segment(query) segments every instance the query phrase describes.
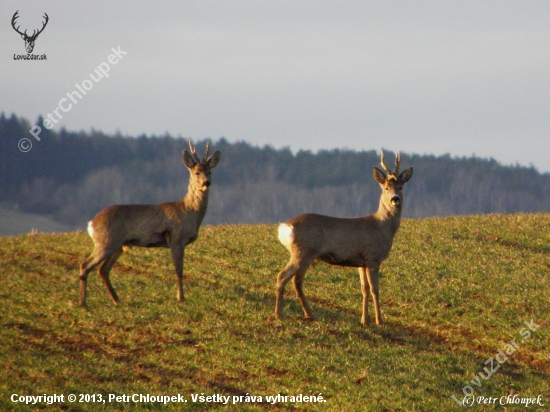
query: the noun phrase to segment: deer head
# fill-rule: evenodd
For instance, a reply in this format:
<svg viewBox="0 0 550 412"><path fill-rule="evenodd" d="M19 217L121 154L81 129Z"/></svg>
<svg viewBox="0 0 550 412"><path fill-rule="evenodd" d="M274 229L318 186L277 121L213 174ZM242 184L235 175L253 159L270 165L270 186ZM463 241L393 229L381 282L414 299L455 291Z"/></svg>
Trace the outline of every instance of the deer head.
<svg viewBox="0 0 550 412"><path fill-rule="evenodd" d="M191 176L190 182L197 190L205 192L211 184L211 170L218 164L220 157L220 152L216 151L212 156L208 157L209 151L209 144L207 141L205 152L201 161L197 154L196 149L192 144L190 139L189 144L190 151L184 150L182 154L183 162L190 172Z"/></svg>
<svg viewBox="0 0 550 412"><path fill-rule="evenodd" d="M395 167L393 171L385 164L383 151L381 151L381 165L386 173L385 173L376 167L373 168L373 175L375 179L380 185L382 189L382 194L381 201L389 211L393 213L401 210L403 201L403 195L402 190L405 183L412 177L413 171L412 167L408 168L399 175L400 153L396 152Z"/></svg>
<svg viewBox="0 0 550 412"><path fill-rule="evenodd" d="M19 29L20 26L15 27L16 21L18 17L18 10L13 16L12 21L12 26L17 33L19 33L25 42L25 45L27 53L32 53L36 39L40 33L44 30L49 20L48 14L44 13L45 20L41 29L39 30L34 30L31 36L27 35L27 29L25 32L21 32Z"/></svg>

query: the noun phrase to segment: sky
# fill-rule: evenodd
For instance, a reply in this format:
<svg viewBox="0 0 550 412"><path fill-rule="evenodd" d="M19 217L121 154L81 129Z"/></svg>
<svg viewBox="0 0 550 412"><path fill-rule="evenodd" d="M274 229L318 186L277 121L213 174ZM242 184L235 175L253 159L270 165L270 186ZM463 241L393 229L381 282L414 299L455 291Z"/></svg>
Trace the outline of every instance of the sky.
<svg viewBox="0 0 550 412"><path fill-rule="evenodd" d="M471 1L299 1L194 0L145 2L48 0L37 2L3 0L0 7L0 112L21 116L34 123L38 117L51 115L53 129L94 130L131 136L167 134L196 139L224 137L231 142L244 141L258 146L289 147L294 151L345 148L355 150L385 149L420 154L491 157L506 165L535 166L540 172L550 172L550 1ZM16 26L31 33L42 26L44 12L49 16L48 24L36 40L33 54L47 56L46 60L20 60L16 56L27 55L23 39L10 25L15 11L19 11Z"/></svg>

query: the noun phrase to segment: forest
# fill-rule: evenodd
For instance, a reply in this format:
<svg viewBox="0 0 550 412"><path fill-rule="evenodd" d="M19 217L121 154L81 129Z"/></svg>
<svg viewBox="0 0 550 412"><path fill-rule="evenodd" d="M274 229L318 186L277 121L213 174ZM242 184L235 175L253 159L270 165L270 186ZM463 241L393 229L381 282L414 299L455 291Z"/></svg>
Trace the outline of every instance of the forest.
<svg viewBox="0 0 550 412"><path fill-rule="evenodd" d="M188 182L188 172L182 163L181 152L188 147L188 138L168 136L139 136L107 135L95 130L75 132L43 130L38 141L28 134L32 124L26 119L0 113L0 207L48 216L75 229L84 229L87 221L103 208L112 204L155 203L177 200L186 194ZM221 162L213 172L213 181L205 224L270 223L286 220L300 213L313 212L343 217L352 217L373 213L378 205L380 190L371 173L372 167L380 164L378 147L358 152L344 149L292 152L289 148L257 147L245 142L232 143L222 137L210 140L211 150L221 150ZM405 187L404 217L418 217L502 213L529 213L550 211L550 174L537 171L534 167L503 165L493 159L424 155L401 153L402 167L414 166L414 176ZM27 137L34 147L28 152L19 151L18 142ZM200 155L203 151L206 139L194 141ZM387 153L387 163L393 162L393 153ZM43 119L39 117L35 124L42 124Z"/></svg>

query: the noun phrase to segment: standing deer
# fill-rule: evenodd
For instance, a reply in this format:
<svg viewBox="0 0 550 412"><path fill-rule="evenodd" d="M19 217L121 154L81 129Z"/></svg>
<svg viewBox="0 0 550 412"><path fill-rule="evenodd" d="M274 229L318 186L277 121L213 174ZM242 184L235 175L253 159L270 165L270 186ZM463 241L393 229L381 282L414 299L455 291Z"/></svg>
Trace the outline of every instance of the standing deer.
<svg viewBox="0 0 550 412"><path fill-rule="evenodd" d="M385 165L383 152L381 152L381 164L386 173L375 167L373 169L374 179L379 183L382 190L378 211L370 216L354 218L338 218L315 214L303 214L279 225L278 238L291 254L288 264L278 275L277 282L275 316L281 321L284 289L287 282L292 278L297 297L303 309L306 319L313 319L303 291L303 280L309 266L314 262L321 261L334 265L354 267L359 267L363 303L361 325L365 328L370 322L367 315L368 303L368 286L373 298L377 325L382 326L383 322L379 305L379 268L382 262L388 258L394 237L400 225L403 197L402 189L405 183L412 177L413 171L412 166L399 174L400 153L396 153L395 168L393 172Z"/></svg>
<svg viewBox="0 0 550 412"><path fill-rule="evenodd" d="M199 228L207 210L208 190L211 183L211 170L218 164L221 155L218 150L208 158L209 146L208 142L202 161L196 154L196 150L189 140L190 152L184 150L182 154L183 162L190 172L188 192L184 198L178 201L153 205L117 205L109 207L98 213L88 225L88 231L94 242L94 251L80 266L80 305L86 308L86 287L88 274L99 265L99 273L115 305L120 301L109 279L109 272L122 253L125 246L155 247L170 248L177 279L178 292L177 297L179 302L184 300L182 282L184 247L197 239Z"/></svg>

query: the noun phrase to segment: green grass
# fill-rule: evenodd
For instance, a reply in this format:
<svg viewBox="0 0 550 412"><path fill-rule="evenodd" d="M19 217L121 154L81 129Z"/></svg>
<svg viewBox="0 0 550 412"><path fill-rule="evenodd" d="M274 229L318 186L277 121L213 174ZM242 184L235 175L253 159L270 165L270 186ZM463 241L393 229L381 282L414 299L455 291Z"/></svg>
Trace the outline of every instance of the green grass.
<svg viewBox="0 0 550 412"><path fill-rule="evenodd" d="M92 242L85 233L26 235L0 238L0 410L234 410L427 411L460 409L451 396L462 399L464 386L471 385L476 396L497 397L516 394L520 397L543 396L550 405L549 311L550 215L501 215L403 220L389 259L381 266L381 307L388 327L360 327L361 299L358 271L321 264L306 274L305 292L317 321L305 322L291 283L287 287L282 325L274 320L275 278L288 259L288 252L277 242L275 226L254 225L202 227L198 241L186 248L184 275L185 303L176 301L176 282L168 250L135 248L121 257L110 275L122 303L116 308L96 272L88 280L88 311L79 308L78 266L92 250ZM130 395L184 395L187 403L163 405L156 403L70 403L28 406L10 401L11 395L73 394ZM520 346L498 370L478 387L471 383L490 357L494 357L513 338ZM216 404L193 403L191 395L262 396L265 403ZM324 403L266 403L266 397L279 395L323 395ZM540 327L526 339L521 333L531 319ZM476 406L483 411L494 407Z"/></svg>

